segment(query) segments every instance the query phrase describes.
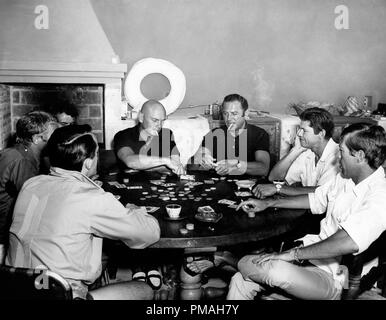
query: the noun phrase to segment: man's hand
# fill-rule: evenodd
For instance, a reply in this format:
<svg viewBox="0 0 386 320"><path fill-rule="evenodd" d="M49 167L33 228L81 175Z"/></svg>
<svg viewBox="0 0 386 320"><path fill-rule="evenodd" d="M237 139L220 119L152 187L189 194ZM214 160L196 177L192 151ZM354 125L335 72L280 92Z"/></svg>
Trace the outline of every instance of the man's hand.
<svg viewBox="0 0 386 320"><path fill-rule="evenodd" d="M264 211L267 207L268 209L268 202L267 202L263 200L259 200L250 198L246 201L241 202L236 209L237 212L240 208L247 213L252 212L259 212Z"/></svg>
<svg viewBox="0 0 386 320"><path fill-rule="evenodd" d="M125 207L130 210L133 210L140 209L140 207L136 205L131 203L127 203Z"/></svg>
<svg viewBox="0 0 386 320"><path fill-rule="evenodd" d="M260 184L256 186L255 186L252 191L255 196L259 199L263 199L270 196L274 195L277 191L276 186L273 184Z"/></svg>
<svg viewBox="0 0 386 320"><path fill-rule="evenodd" d="M169 158L165 158L167 159L165 165L174 173L178 175L181 175L186 173L185 169L183 165L180 161Z"/></svg>
<svg viewBox="0 0 386 320"><path fill-rule="evenodd" d="M279 260L290 261L288 262L295 260L294 257L294 252L293 250L289 250L281 253L268 253L264 252L257 255L256 256L253 260L252 258L252 263L256 264L260 264L267 261L272 260Z"/></svg>
<svg viewBox="0 0 386 320"><path fill-rule="evenodd" d="M215 160L210 153L206 152L203 152L201 156L201 160L200 158L199 163L205 170L209 170L211 169L215 166L214 162Z"/></svg>
<svg viewBox="0 0 386 320"><path fill-rule="evenodd" d="M307 150L307 148L302 147L301 142L300 144L300 139L298 135L296 135L293 148L294 150L299 152L303 152Z"/></svg>
<svg viewBox="0 0 386 320"><path fill-rule="evenodd" d="M217 174L222 175L227 175L229 174L231 170L236 169L236 166L238 162L239 161L234 159L232 160L222 160L218 162L217 161L217 166L215 170Z"/></svg>

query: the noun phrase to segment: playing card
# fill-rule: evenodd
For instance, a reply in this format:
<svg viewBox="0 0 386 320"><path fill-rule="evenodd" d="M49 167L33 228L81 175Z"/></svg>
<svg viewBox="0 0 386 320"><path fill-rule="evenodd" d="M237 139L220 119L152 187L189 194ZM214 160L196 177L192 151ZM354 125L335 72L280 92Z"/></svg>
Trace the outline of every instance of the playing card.
<svg viewBox="0 0 386 320"><path fill-rule="evenodd" d="M249 192L245 191L237 191L239 192L235 192L236 196L240 197L244 197L251 196L253 195Z"/></svg>
<svg viewBox="0 0 386 320"><path fill-rule="evenodd" d="M210 206L203 206L198 208L198 212L214 212L213 208Z"/></svg>
<svg viewBox="0 0 386 320"><path fill-rule="evenodd" d="M195 176L193 175L180 175L180 180L188 180L193 181L195 180Z"/></svg>
<svg viewBox="0 0 386 320"><path fill-rule="evenodd" d="M233 205L229 205L228 207L234 209L238 208L237 207L237 204L231 204Z"/></svg>
<svg viewBox="0 0 386 320"><path fill-rule="evenodd" d="M223 204L231 205L235 204L235 201L233 201L226 199L222 199L218 201L218 203Z"/></svg>

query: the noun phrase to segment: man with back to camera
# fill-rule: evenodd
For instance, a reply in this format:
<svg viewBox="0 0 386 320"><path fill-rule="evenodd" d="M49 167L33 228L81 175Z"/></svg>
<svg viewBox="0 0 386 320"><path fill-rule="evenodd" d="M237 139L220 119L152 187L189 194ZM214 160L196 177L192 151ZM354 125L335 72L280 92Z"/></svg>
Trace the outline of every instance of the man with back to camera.
<svg viewBox="0 0 386 320"><path fill-rule="evenodd" d="M288 154L273 167L269 175L269 181L283 180L287 183L261 184L256 186L253 191L257 198L263 198L274 195L276 193L289 196L305 194L312 192L319 186L334 178L339 171L339 146L332 138L334 128L334 124L332 116L327 110L315 107L307 109L300 114L301 123L295 139L295 144ZM291 186L292 184L301 182L302 186Z"/></svg>
<svg viewBox="0 0 386 320"><path fill-rule="evenodd" d="M259 176L267 176L270 164L269 143L269 137L266 131L256 126L247 123L245 119L245 113L248 108L248 103L245 98L237 94L229 94L224 99L221 109L225 125L210 131L203 139L202 145L195 154L194 159L195 163L199 163L205 170L214 169L220 175L240 175L245 174Z"/></svg>
<svg viewBox="0 0 386 320"><path fill-rule="evenodd" d="M64 277L72 287L74 298L89 299L153 299L153 292L147 284L134 281L109 285L91 291L87 288L100 276L102 267L101 262L103 237L122 241L128 246L135 249L142 249L158 241L160 236L160 229L157 220L143 209L129 203L126 208L110 193L106 192L90 179L96 172L98 157L98 144L88 125L73 125L59 128L52 135L47 148L51 166L50 175L40 175L27 181L21 190L14 209L14 218L10 230L10 244L7 257L7 264L17 267L35 268L42 265Z"/></svg>
<svg viewBox="0 0 386 320"><path fill-rule="evenodd" d="M8 240L8 231L12 216L13 209L16 198L25 181L39 173L40 161L41 153L52 133L56 129L58 125L55 120L50 114L40 111L34 111L24 115L17 121L16 128L16 135L17 143L12 147L5 149L0 152L0 265L5 257L5 253Z"/></svg>
<svg viewBox="0 0 386 320"><path fill-rule="evenodd" d="M266 287L279 288L292 297L304 299L340 299L345 280L341 277L339 264L342 256L349 254L359 254L366 250L386 229L386 198L386 185L385 172L382 165L386 158L386 133L382 127L363 123L358 123L351 125L343 130L340 140L340 160L341 174L336 175L333 179L319 187L313 193L285 198L259 200L251 199L240 204L237 209L241 208L245 211L260 212L269 207L311 209L313 214L323 214L326 210L326 217L320 222L320 235L310 234L302 238L305 247L299 247L279 253L264 253L246 256L239 261L238 266L239 272L232 279L227 299L253 299L258 292L263 292ZM307 263L304 267L295 263L305 259Z"/></svg>
<svg viewBox="0 0 386 320"><path fill-rule="evenodd" d="M132 169L141 170L145 170L163 172L172 172L179 175L184 173L185 170L179 159L179 153L174 141L172 133L169 129L162 128L163 124L166 119L166 110L160 102L153 100L149 100L144 103L138 116L139 123L135 127L126 129L118 132L114 138L114 147L116 155L125 166Z"/></svg>

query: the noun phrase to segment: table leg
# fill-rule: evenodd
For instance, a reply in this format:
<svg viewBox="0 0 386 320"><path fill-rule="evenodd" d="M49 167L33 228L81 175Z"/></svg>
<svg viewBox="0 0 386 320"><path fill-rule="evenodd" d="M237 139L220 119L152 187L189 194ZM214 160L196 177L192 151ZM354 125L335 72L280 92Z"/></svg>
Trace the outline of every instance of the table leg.
<svg viewBox="0 0 386 320"><path fill-rule="evenodd" d="M180 289L180 300L200 300L203 292L201 280L203 275L199 274L194 276L188 275L182 265L180 272L180 278L181 282ZM204 248L188 248L183 251L186 256L202 253L203 254L213 253L218 249L215 247L208 247Z"/></svg>
<svg viewBox="0 0 386 320"><path fill-rule="evenodd" d="M201 278L202 278L201 274L198 274L194 276L192 276L185 272L185 271L183 267L181 267L180 274L180 278L181 282L180 287L180 299L183 300L200 300L202 295L202 290L201 285L202 287Z"/></svg>

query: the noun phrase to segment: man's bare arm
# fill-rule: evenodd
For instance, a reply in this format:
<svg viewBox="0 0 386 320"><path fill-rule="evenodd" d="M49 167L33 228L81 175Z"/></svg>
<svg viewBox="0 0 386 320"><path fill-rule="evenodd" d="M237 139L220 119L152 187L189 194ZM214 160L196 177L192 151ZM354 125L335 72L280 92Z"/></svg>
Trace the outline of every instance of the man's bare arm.
<svg viewBox="0 0 386 320"><path fill-rule="evenodd" d="M302 248L298 252L298 258L302 260L309 259L321 259L335 257L358 252L359 248L358 246L352 239L345 230L341 229L336 232L336 233L324 240L315 244Z"/></svg>
<svg viewBox="0 0 386 320"><path fill-rule="evenodd" d="M269 171L270 161L270 156L268 152L263 150L259 150L255 152L255 161L249 162L247 162L246 174L253 175L261 176L265 176L267 175Z"/></svg>
<svg viewBox="0 0 386 320"><path fill-rule="evenodd" d="M298 158L300 154L307 150L307 149L302 147L301 145L298 137L296 137L294 146L285 157L278 161L272 169L268 177L269 181L278 180L284 180L290 167L294 161Z"/></svg>
<svg viewBox="0 0 386 320"><path fill-rule="evenodd" d="M127 167L138 170L145 170L154 168L162 166L167 166L168 160L170 161L170 159L161 157L150 156L139 154L135 154L133 150L129 147L123 147L118 150L117 155L118 157Z"/></svg>

